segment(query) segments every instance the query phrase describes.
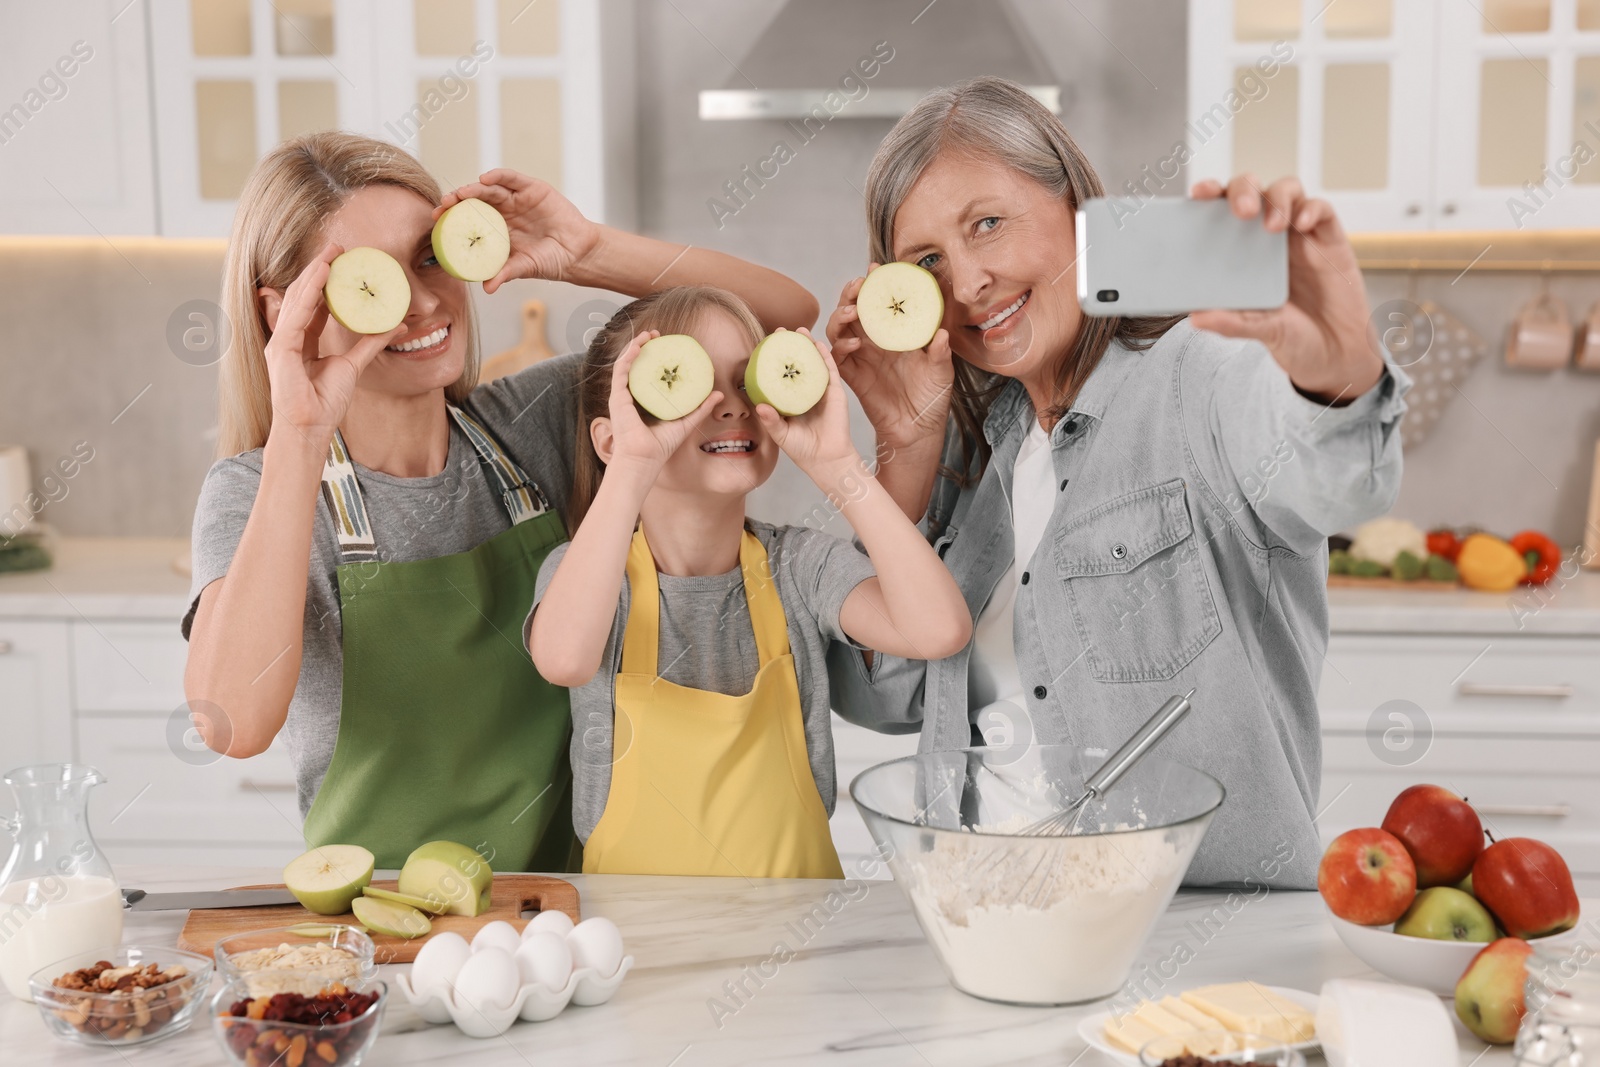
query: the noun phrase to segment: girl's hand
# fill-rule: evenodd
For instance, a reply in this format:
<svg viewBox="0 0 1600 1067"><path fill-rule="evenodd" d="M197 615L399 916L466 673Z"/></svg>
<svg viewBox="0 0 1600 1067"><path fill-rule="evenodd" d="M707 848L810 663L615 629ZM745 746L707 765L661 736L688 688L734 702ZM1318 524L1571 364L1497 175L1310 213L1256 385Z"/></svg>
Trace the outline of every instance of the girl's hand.
<svg viewBox="0 0 1600 1067"><path fill-rule="evenodd" d="M669 458L706 420L724 395L715 389L695 411L680 419L646 424L628 387L629 371L645 342L660 336L659 330L648 330L637 335L614 364L612 385L608 405L613 451L606 468L631 468L645 473L652 480Z"/></svg>
<svg viewBox="0 0 1600 1067"><path fill-rule="evenodd" d="M940 329L926 349L902 353L884 352L871 343L860 326L855 300L865 279L859 276L844 287L837 306L829 319L825 332L843 377L857 397L876 432L880 446L902 451L918 444L942 445L953 390L954 372L947 330Z"/></svg>
<svg viewBox="0 0 1600 1067"><path fill-rule="evenodd" d="M365 367L393 340L403 335L408 328L404 324L385 334L361 335L346 352L323 355L319 344L329 317L323 294L331 263L344 249L329 242L286 289L264 352L269 381L274 426L289 426L318 451L325 450L348 409L356 383Z"/></svg>
<svg viewBox="0 0 1600 1067"><path fill-rule="evenodd" d="M1263 342L1300 391L1329 403L1359 397L1381 379L1385 368L1372 337L1367 296L1355 254L1329 202L1308 198L1297 178L1282 178L1263 191L1253 174L1235 176L1225 187L1211 178L1197 183L1190 192L1194 199L1211 199L1226 196L1236 217L1247 219L1260 216L1269 232L1288 231L1289 299L1281 308L1264 311L1207 310L1190 315L1194 327Z"/></svg>
<svg viewBox="0 0 1600 1067"><path fill-rule="evenodd" d="M757 404L756 413L768 435L809 476L826 492L830 487L823 483L834 469L843 463L853 468L861 462L849 435L848 410L839 368L828 349L814 338L803 326L798 332L812 341L828 368L829 383L821 400L807 413L786 419L768 404Z"/></svg>
<svg viewBox="0 0 1600 1067"><path fill-rule="evenodd" d="M481 175L479 182L467 184L445 195L433 213L435 220L445 210L464 199L477 198L493 206L505 217L510 233L511 250L507 263L495 277L484 282L485 292L492 293L504 283L518 278L567 279L575 264L589 254L599 240L600 229L549 183L501 167Z"/></svg>

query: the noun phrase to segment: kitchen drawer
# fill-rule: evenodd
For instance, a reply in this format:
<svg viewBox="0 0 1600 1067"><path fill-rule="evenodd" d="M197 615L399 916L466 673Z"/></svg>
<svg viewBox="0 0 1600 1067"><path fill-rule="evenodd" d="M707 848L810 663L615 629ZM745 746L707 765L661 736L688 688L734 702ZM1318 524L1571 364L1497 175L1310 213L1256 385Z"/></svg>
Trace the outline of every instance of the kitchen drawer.
<svg viewBox="0 0 1600 1067"><path fill-rule="evenodd" d="M91 795L91 827L97 838L114 856L119 843L146 845L166 843L213 847L267 847L298 844L303 840L291 764L279 741L263 754L242 761L177 743L181 754L168 745L168 716L79 716L79 744L83 760L101 770L110 781Z"/></svg>
<svg viewBox="0 0 1600 1067"><path fill-rule="evenodd" d="M0 618L0 772L24 765L46 762L68 762L73 759L67 622L25 621ZM0 802L6 812L10 811L11 797L5 796Z"/></svg>
<svg viewBox="0 0 1600 1067"><path fill-rule="evenodd" d="M1495 721L1526 724L1528 729L1558 729L1562 723L1600 732L1600 637L1436 636L1335 634L1331 637L1317 700L1326 720L1332 712L1369 713L1390 700L1408 700L1431 716L1491 717Z"/></svg>
<svg viewBox="0 0 1600 1067"><path fill-rule="evenodd" d="M175 622L135 622L100 620L72 622L72 648L75 706L78 712L172 712L185 703L183 678L188 648Z"/></svg>

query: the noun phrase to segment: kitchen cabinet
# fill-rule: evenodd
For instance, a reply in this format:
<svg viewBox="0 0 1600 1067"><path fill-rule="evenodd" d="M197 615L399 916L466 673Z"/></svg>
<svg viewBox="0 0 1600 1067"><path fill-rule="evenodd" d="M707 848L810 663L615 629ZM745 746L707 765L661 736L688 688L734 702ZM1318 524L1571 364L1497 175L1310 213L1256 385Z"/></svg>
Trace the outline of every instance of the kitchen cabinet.
<svg viewBox="0 0 1600 1067"><path fill-rule="evenodd" d="M0 189L0 232L15 234L119 235L156 233L152 123L148 81L146 25L142 10L122 0L84 0L59 4L11 4L5 8L7 35L0 39Z"/></svg>
<svg viewBox="0 0 1600 1067"><path fill-rule="evenodd" d="M602 78L603 57L630 48L631 6L608 0L405 0L211 0L205 4L173 2L150 5L150 39L159 150L162 233L181 236L225 236L241 189L256 160L281 139L334 127L385 139L413 152L446 188L475 179L481 172L503 164L552 182L591 219L626 222L631 193L608 177L629 172L606 159L631 139L631 73Z"/></svg>
<svg viewBox="0 0 1600 1067"><path fill-rule="evenodd" d="M0 772L34 763L68 758L71 744L71 711L68 624L58 621L40 621L0 618L0 765ZM9 798L0 801L0 809L9 803Z"/></svg>
<svg viewBox="0 0 1600 1067"><path fill-rule="evenodd" d="M1448 0L1341 0L1191 0L1189 19L1188 180L1249 171L1264 179L1296 173L1312 194L1331 200L1349 230L1548 229L1587 224L1600 208L1600 8L1590 0L1487 0L1482 5Z"/></svg>

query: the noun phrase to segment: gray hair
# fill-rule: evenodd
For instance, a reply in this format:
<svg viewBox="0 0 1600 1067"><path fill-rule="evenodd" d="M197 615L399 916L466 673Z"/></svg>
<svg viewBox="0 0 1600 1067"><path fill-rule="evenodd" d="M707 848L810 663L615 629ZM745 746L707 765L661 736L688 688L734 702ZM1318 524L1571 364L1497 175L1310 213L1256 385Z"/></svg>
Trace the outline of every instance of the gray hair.
<svg viewBox="0 0 1600 1067"><path fill-rule="evenodd" d="M1103 195L1103 186L1091 163L1059 119L1021 86L999 77L979 76L927 94L898 122L876 151L867 176L865 197L872 258L877 263L892 261L894 219L907 196L928 165L943 151L962 151L999 162L1035 181L1056 197L1066 196L1074 209L1084 198Z"/></svg>

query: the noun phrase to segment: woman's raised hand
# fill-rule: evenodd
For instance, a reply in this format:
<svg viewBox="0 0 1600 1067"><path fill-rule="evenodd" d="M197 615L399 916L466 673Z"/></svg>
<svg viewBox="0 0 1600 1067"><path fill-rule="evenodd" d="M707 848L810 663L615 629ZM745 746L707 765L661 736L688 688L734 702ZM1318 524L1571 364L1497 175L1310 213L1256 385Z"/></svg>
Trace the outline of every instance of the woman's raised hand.
<svg viewBox="0 0 1600 1067"><path fill-rule="evenodd" d="M484 282L485 292L492 293L505 282L521 278L566 280L574 264L585 257L598 242L600 229L549 183L510 169L501 168L482 174L478 182L465 185L445 194L433 218L463 199L477 198L491 205L505 217L510 233L511 250L507 263L495 277Z"/></svg>
<svg viewBox="0 0 1600 1067"><path fill-rule="evenodd" d="M320 350L321 335L329 317L323 294L332 262L344 249L329 242L286 288L274 327L265 345L265 360L268 373L274 426L289 426L317 450L325 450L349 406L359 376L386 345L407 332L404 324L387 333L361 336L345 352L325 355Z"/></svg>
<svg viewBox="0 0 1600 1067"><path fill-rule="evenodd" d="M855 302L865 277L858 277L847 283L827 324L826 334L841 375L856 396L876 432L880 448L904 450L920 443L942 442L953 390L954 372L947 331L940 329L925 349L901 353L885 352L873 345L861 328Z"/></svg>
<svg viewBox="0 0 1600 1067"><path fill-rule="evenodd" d="M1246 220L1260 216L1268 231L1288 231L1289 299L1281 308L1263 311L1207 310L1190 315L1193 326L1230 336L1250 338L1263 342L1299 390L1326 402L1349 401L1364 393L1381 379L1385 367L1372 335L1367 295L1354 251L1329 202L1307 197L1297 178L1282 178L1263 190L1253 174L1231 178L1226 187L1211 178L1195 184L1190 193L1195 199L1227 198L1235 215Z"/></svg>
<svg viewBox="0 0 1600 1067"><path fill-rule="evenodd" d="M629 372L644 343L661 335L658 330L648 330L637 334L614 364L611 390L608 403L612 453L606 461L608 469L623 466L632 466L645 472L652 478L673 454L707 419L724 395L715 389L696 410L683 418L646 424L638 409L628 385Z"/></svg>
<svg viewBox="0 0 1600 1067"><path fill-rule="evenodd" d="M819 482L826 491L831 469L842 463L854 469L860 458L850 438L847 403L839 368L829 350L803 327L797 331L812 341L828 368L829 384L822 398L812 409L801 415L785 418L768 404L757 404L756 413L768 435L806 474Z"/></svg>

